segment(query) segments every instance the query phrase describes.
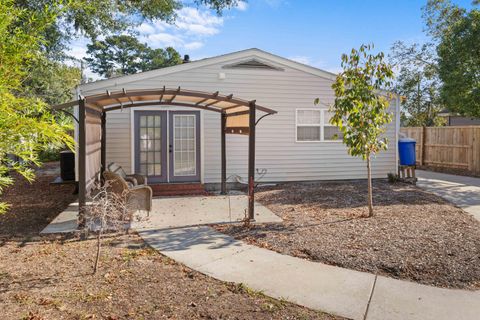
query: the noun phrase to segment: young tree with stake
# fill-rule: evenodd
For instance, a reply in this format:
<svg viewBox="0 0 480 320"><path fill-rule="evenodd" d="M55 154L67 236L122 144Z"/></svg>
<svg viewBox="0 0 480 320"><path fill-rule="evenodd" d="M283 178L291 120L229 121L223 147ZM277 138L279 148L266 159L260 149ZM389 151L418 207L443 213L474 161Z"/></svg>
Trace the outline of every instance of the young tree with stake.
<svg viewBox="0 0 480 320"><path fill-rule="evenodd" d="M373 216L373 203L371 173L371 157L380 151L387 149L387 138L383 136L386 130L386 125L392 121L392 115L388 112L389 98L381 92L391 86L394 75L391 66L384 61L384 53L372 54L368 52L373 49L373 45L362 45L358 50L352 49L350 55L342 54L342 66L343 70L337 77L332 87L336 96L334 105L329 108L333 115L329 122L338 126L343 136L343 143L347 146L349 154L353 156L361 156L367 163L368 189L368 203L369 217Z"/></svg>

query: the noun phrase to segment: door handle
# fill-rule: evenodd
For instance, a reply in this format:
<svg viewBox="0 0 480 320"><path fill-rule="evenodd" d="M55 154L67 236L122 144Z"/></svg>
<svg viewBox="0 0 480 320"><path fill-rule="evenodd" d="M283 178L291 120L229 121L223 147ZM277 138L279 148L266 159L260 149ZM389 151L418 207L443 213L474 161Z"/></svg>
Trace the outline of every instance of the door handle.
<svg viewBox="0 0 480 320"><path fill-rule="evenodd" d="M172 153L173 152L173 148L171 144L169 144L169 153Z"/></svg>

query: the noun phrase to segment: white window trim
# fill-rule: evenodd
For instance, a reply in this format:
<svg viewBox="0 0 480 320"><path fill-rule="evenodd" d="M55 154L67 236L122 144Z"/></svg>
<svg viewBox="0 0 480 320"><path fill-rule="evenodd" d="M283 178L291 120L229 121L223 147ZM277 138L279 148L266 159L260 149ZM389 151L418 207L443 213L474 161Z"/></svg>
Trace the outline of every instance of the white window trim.
<svg viewBox="0 0 480 320"><path fill-rule="evenodd" d="M296 108L295 111L295 142L298 143L342 143L342 139L326 140L324 138L324 127L334 127L334 125L324 123L324 113L329 111L325 108ZM298 123L298 111L312 111L310 110L320 111L320 125L311 124L303 125ZM298 140L298 132L297 128L302 126L311 127L318 126L320 129L320 140Z"/></svg>

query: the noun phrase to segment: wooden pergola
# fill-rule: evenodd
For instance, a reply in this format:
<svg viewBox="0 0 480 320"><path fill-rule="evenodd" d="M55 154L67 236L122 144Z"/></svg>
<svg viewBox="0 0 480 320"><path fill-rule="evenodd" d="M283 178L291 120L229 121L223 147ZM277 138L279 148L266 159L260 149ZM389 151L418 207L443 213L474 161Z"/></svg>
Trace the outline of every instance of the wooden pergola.
<svg viewBox="0 0 480 320"><path fill-rule="evenodd" d="M106 169L106 113L110 111L134 107L163 106L179 106L211 111L220 113L221 117L221 193L226 194L226 134L233 134L248 135L249 139L248 156L248 213L250 219L254 220L255 148L255 126L263 117L277 113L274 110L257 105L255 100L249 101L234 97L233 94L223 95L218 92L212 93L182 89L180 87L173 89L163 87L158 89L108 91L104 93L87 96L79 96L80 99L52 107L57 110L78 106L78 170L79 204L80 211L84 208L88 191L99 175L101 176ZM256 120L257 110L265 113Z"/></svg>

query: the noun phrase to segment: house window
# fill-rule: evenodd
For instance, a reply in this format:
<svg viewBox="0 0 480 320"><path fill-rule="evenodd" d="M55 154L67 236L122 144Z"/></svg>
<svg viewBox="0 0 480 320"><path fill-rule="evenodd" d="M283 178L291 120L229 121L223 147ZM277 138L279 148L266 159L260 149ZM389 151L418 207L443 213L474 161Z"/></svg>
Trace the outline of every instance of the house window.
<svg viewBox="0 0 480 320"><path fill-rule="evenodd" d="M298 112L296 117L297 121L296 126L297 124L297 141L321 141L321 110L309 109L301 109L296 111Z"/></svg>
<svg viewBox="0 0 480 320"><path fill-rule="evenodd" d="M341 141L342 137L343 137L342 134L337 126L335 125L330 124L330 120L333 115L332 113L327 110L323 110L323 121L324 125L323 132L323 140L328 141L337 141L335 140Z"/></svg>
<svg viewBox="0 0 480 320"><path fill-rule="evenodd" d="M330 124L329 121L332 115L325 109L296 109L296 142L308 142L331 141L337 141L342 137L338 127Z"/></svg>

